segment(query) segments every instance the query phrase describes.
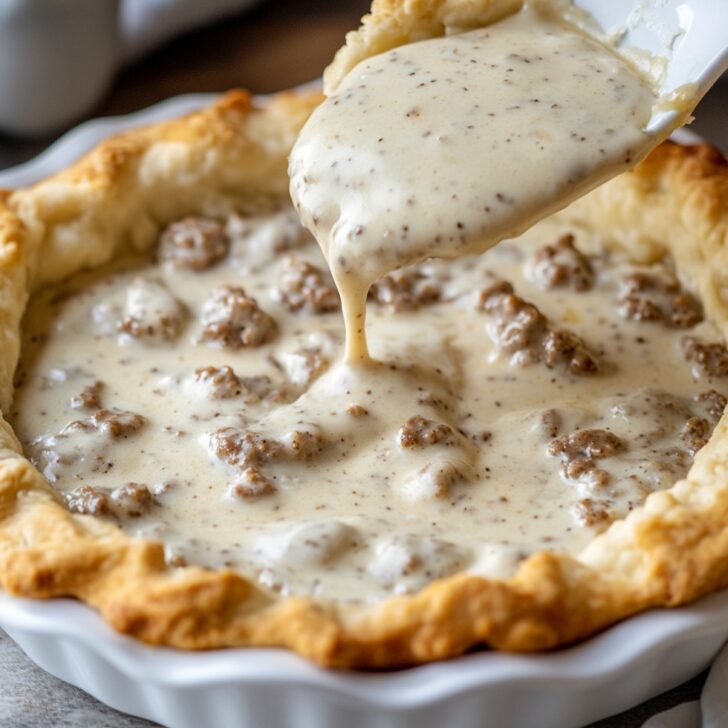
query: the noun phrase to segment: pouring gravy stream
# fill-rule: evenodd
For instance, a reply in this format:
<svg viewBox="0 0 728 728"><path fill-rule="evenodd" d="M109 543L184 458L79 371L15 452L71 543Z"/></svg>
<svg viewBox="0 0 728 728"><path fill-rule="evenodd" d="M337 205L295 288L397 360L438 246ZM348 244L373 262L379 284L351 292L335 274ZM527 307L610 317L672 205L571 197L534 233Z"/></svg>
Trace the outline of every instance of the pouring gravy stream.
<svg viewBox="0 0 728 728"><path fill-rule="evenodd" d="M433 257L449 258L484 252L501 240L511 237L635 163L662 140L644 131L657 99L648 81L612 50L568 24L547 2L527 4L521 11L493 25L470 32L408 44L366 60L353 69L331 96L315 111L301 133L290 157L291 195L304 225L312 231L323 251L341 295L346 327L346 361L350 364L369 361L365 324L365 301L371 284L389 271Z"/></svg>

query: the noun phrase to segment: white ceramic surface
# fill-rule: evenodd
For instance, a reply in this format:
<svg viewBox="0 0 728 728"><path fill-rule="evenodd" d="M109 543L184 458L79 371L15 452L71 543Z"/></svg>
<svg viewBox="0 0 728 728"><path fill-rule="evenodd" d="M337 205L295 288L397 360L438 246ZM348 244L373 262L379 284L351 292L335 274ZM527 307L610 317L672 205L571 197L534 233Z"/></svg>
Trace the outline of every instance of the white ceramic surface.
<svg viewBox="0 0 728 728"><path fill-rule="evenodd" d="M435 728L566 728L583 725L627 708L686 680L706 667L728 637L728 591L685 608L651 612L635 617L576 647L545 655L513 655L483 652L442 663L386 674L327 672L283 650L225 650L197 653L151 648L113 632L91 609L70 600L43 602L10 598L0 592L0 625L38 665L62 679L85 690L112 707L176 728ZM107 135L118 130L176 116L208 103L210 95L197 95L174 98L128 117L92 121L69 133L38 158L22 166L0 173L0 186L10 187L28 184L67 165Z"/></svg>
<svg viewBox="0 0 728 728"><path fill-rule="evenodd" d="M102 98L118 69L174 36L214 22L251 6L260 0L111 0L0 0L0 132L24 136L47 134L67 125L91 109Z"/></svg>
<svg viewBox="0 0 728 728"><path fill-rule="evenodd" d="M105 91L114 73L119 59L118 0L0 0L0 130L25 136L45 133L71 122L94 105Z"/></svg>
<svg viewBox="0 0 728 728"><path fill-rule="evenodd" d="M344 728L564 728L575 727L618 712L685 681L708 665L728 636L728 593L721 593L688 608L644 614L627 621L581 645L547 655L474 654L448 662L384 674L346 673L322 670L282 650L222 650L196 654L150 648L115 633L90 609L73 601L37 602L0 596L0 625L39 666L117 709L153 720L171 728Z"/></svg>
<svg viewBox="0 0 728 728"><path fill-rule="evenodd" d="M659 75L658 93L667 95L688 84L695 84L698 98L702 97L728 67L728 4L722 0L637 0L572 0L573 4L588 12L601 27L613 38L620 49L636 49L666 62ZM647 128L656 133L673 125L677 115L674 111L656 110Z"/></svg>

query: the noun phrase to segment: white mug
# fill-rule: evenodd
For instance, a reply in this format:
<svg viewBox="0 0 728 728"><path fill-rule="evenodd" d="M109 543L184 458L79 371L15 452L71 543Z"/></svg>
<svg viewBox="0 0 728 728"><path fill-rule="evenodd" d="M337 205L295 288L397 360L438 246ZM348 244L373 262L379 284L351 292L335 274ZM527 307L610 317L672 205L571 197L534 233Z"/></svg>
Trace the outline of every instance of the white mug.
<svg viewBox="0 0 728 728"><path fill-rule="evenodd" d="M46 134L64 127L92 108L104 94L115 72L119 58L118 0L0 0L0 131L25 136Z"/></svg>

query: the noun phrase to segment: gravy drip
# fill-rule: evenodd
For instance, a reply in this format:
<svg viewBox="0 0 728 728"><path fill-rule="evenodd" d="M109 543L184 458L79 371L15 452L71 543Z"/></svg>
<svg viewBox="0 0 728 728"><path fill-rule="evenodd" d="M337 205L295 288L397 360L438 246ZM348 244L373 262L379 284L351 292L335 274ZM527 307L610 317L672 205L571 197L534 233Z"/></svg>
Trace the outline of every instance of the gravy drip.
<svg viewBox="0 0 728 728"><path fill-rule="evenodd" d="M643 132L656 99L650 85L614 52L566 23L541 2L486 28L403 46L361 62L313 114L301 132L290 158L291 196L305 226L312 231L324 253L342 297L347 333L346 357L349 362L366 361L365 302L370 284L388 272L433 257L449 258L483 252L504 238L515 236L538 220L634 163L660 140Z"/></svg>

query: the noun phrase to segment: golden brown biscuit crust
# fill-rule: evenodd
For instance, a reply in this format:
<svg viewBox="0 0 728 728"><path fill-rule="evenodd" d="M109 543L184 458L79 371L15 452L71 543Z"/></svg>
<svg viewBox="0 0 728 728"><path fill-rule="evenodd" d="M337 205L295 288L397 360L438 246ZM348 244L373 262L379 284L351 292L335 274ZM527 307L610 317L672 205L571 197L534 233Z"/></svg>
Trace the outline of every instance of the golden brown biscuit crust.
<svg viewBox="0 0 728 728"><path fill-rule="evenodd" d="M341 607L301 597L274 599L234 572L167 567L161 544L130 538L113 525L67 511L40 473L25 459L9 426L0 419L0 585L14 595L42 598L74 596L97 608L114 628L150 643L195 649L229 646L282 645L327 666L385 668L447 658L483 645L509 650L543 650L579 640L633 613L654 606L675 606L728 584L728 423L723 419L686 478L667 492L651 494L644 505L596 539L579 557L543 552L526 559L512 580L500 581L462 574L434 583L416 595L391 599L371 607ZM260 109L242 92L232 92L205 111L112 138L64 172L27 189L0 194L0 407L6 412L12 397L12 374L18 358L20 320L28 296L41 285L104 262L127 249L150 247L162 225L186 214L219 214L234 209L250 209L286 195L286 155L300 126L320 99L319 95L282 95ZM591 228L638 259L652 259L668 251L675 256L680 273L703 298L708 316L726 333L728 311L720 293L728 254L728 165L718 153L705 146L685 148L666 143L632 172L620 176L561 213L568 219Z"/></svg>
<svg viewBox="0 0 728 728"><path fill-rule="evenodd" d="M347 33L344 45L324 72L324 87L327 94L332 92L351 69L364 59L408 43L474 29L491 24L516 11L523 5L523 0L373 0L370 13L364 16L358 29Z"/></svg>

